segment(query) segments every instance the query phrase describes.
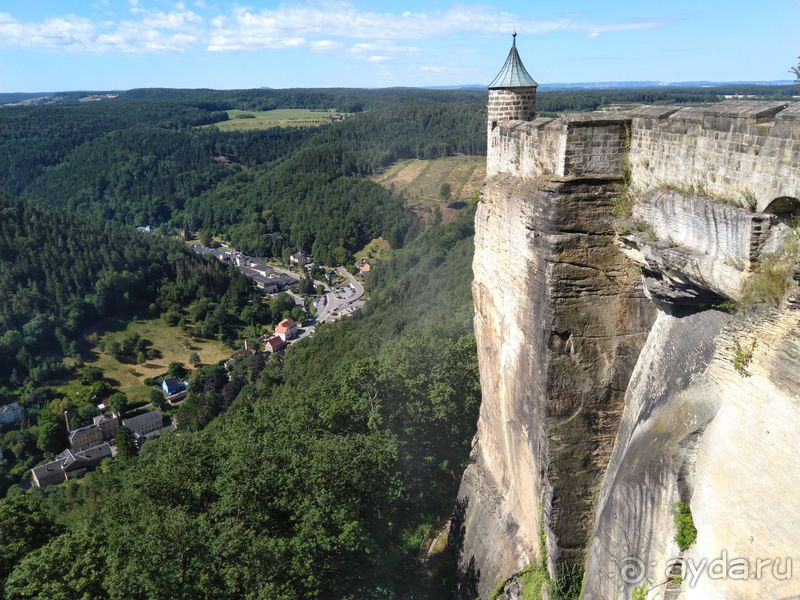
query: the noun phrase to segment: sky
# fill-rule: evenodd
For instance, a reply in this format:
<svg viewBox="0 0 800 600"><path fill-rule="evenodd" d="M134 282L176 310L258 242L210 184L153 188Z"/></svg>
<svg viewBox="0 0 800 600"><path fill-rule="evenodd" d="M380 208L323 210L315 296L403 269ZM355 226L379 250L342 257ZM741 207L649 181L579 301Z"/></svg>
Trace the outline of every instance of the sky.
<svg viewBox="0 0 800 600"><path fill-rule="evenodd" d="M616 0L504 1L495 4L455 3L434 0L372 1L308 0L241 4L210 0L0 0L0 92L25 92L83 90L122 90L141 87L240 89L244 88L433 86L488 84L502 67L510 47L512 30L518 32L517 45L526 68L540 84L621 81L765 81L794 79L788 72L800 56L800 2L796 0Z"/></svg>

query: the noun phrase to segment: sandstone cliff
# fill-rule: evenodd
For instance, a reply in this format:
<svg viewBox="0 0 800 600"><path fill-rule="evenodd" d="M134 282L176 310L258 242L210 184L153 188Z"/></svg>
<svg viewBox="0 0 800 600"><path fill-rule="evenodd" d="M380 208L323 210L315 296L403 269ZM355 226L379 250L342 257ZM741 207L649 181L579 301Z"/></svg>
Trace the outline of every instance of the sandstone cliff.
<svg viewBox="0 0 800 600"><path fill-rule="evenodd" d="M584 599L626 598L645 585L660 598L790 598L800 596L800 315L797 273L776 307L768 304L733 315L719 307L742 301L755 275L776 267L768 257L784 251L781 277L796 264L796 234L788 225L796 204L797 171L784 180L768 171L800 149L800 124L793 109L782 121L775 103L732 104L679 118L679 110L643 109L612 121L605 115L511 123L490 133L490 166L477 213L473 289L483 400L471 462L464 474L450 540L459 552L460 598L488 598L496 587L545 553L551 580L566 564L585 568ZM726 143L717 130L724 127L769 149L762 157L736 142L746 157L720 161L738 165L719 177L713 194L696 181L663 181L647 171L699 174L710 139L715 153ZM678 549L673 511L677 501L690 505L698 538L686 551ZM684 151L679 160L691 162L691 169L681 171L655 148L659 134ZM635 201L627 219L614 204L624 181ZM619 172L619 155L627 152L639 162L630 181ZM764 195L745 207L732 196L748 184ZM787 558L794 560L792 575L786 576ZM754 177L740 165L761 170Z"/></svg>

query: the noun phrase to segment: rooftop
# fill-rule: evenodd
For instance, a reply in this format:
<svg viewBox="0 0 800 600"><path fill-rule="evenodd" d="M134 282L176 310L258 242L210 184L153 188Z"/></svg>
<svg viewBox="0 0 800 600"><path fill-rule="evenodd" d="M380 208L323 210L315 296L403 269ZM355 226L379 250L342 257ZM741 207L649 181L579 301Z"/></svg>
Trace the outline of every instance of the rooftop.
<svg viewBox="0 0 800 600"><path fill-rule="evenodd" d="M153 410L132 418L124 420L124 425L130 429L153 422L157 420L162 420L162 416L159 410Z"/></svg>
<svg viewBox="0 0 800 600"><path fill-rule="evenodd" d="M530 75L525 68L516 49L515 40L517 35L515 31L511 50L503 67L497 76L487 87L491 89L521 87L538 87L537 83Z"/></svg>

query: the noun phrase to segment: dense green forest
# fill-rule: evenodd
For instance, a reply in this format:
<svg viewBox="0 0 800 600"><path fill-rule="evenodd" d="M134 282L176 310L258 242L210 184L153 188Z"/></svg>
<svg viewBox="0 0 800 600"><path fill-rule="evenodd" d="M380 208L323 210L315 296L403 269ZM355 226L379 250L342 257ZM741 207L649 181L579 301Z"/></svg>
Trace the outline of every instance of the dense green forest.
<svg viewBox="0 0 800 600"><path fill-rule="evenodd" d="M2 431L7 458L0 462L0 487L10 495L0 503L2 538L0 580L6 598L152 598L445 597L452 593L454 568L445 564L420 575L415 564L419 543L434 519L448 517L475 428L480 397L470 295L473 206L465 207L449 225L426 224L405 206L405 200L364 177L400 157L434 157L485 150L482 113L473 101L376 108L344 123L317 128L228 133L197 127L220 115L173 101L131 100L132 120L112 105L31 107L3 111L3 146L11 139L2 198L2 381L3 403L17 399L23 406L23 419ZM236 269L194 254L168 234L181 229L219 234L259 257L284 256L288 250L307 248L320 264L350 264L353 252L377 235L392 240L393 260L376 265L366 284L371 300L348 321L317 326L316 335L295 344L285 358L240 354L227 371L221 364L201 365L191 372L189 394L177 410L179 432L146 442L140 456L126 444L116 460L81 478L27 493L15 481L65 447L64 410L74 427L91 421L96 409L56 395L47 385L53 376L80 376L87 387L106 385L98 368L83 366L81 336L101 317L138 306L188 334L230 342L297 310L290 297L262 298ZM96 349L114 355L149 351L145 340L130 336ZM156 234L141 234L130 225L159 224Z"/></svg>
<svg viewBox="0 0 800 600"><path fill-rule="evenodd" d="M373 301L350 321L320 327L314 339L300 342L283 363L247 356L238 360L230 381L221 386L214 365L198 371L193 379L194 406L224 404L233 383L237 393L218 418L197 425L194 432L147 442L141 455L73 482L2 502L6 598L287 598L310 597L409 598L451 593L452 579L425 583L415 569L416 552L426 526L438 515L447 516L470 448L479 402L476 347L471 331L469 268L472 251L472 209L465 209L457 222L428 229L399 254L400 262L378 266L368 282Z"/></svg>
<svg viewBox="0 0 800 600"><path fill-rule="evenodd" d="M404 199L363 178L401 158L437 158L456 153L485 154L485 141L481 103L469 101L437 103L410 105L401 91L398 106L373 110L343 123L317 128L280 128L242 133L195 127L228 116L187 105L181 100L135 100L74 106L21 107L3 110L2 131L4 147L2 187L5 191L104 219L135 225L162 225L167 229L195 231L205 229L232 240L241 251L264 257L282 257L286 251L305 250L323 264L344 264L371 238L383 235L397 248L419 233L419 219L402 207ZM331 100L323 94L319 103Z"/></svg>
<svg viewBox="0 0 800 600"><path fill-rule="evenodd" d="M184 245L165 237L139 234L135 229L16 198L2 192L0 199L2 213L0 250L0 382L18 386L30 378L36 385L62 370L62 355L80 359L75 340L81 331L101 318L141 301L153 304L156 314L186 305L202 298L225 303L238 310L250 299L251 283L236 270L193 253Z"/></svg>

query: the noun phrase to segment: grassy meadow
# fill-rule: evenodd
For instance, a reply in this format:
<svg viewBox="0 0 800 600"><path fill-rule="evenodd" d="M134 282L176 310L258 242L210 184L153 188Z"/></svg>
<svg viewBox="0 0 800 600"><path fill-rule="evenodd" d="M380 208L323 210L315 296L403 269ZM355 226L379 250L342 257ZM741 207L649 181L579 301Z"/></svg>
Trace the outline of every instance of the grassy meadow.
<svg viewBox="0 0 800 600"><path fill-rule="evenodd" d="M230 120L206 126L204 127L216 127L223 131L232 131L236 130L245 131L269 128L279 126L283 127L290 126L317 126L322 124L331 123L331 116L335 113L331 111L314 111L306 109L278 109L269 111L254 111L232 110L227 111ZM242 115L253 115L254 118L240 118Z"/></svg>
<svg viewBox="0 0 800 600"><path fill-rule="evenodd" d="M363 258L374 260L391 260L391 252L389 242L380 237L372 240L361 250L354 255L356 262Z"/></svg>
<svg viewBox="0 0 800 600"><path fill-rule="evenodd" d="M188 338L178 327L170 327L159 319L150 320L142 317L142 313L132 314L128 313L106 318L84 333L81 343L81 349L86 365L101 368L104 373L104 379L110 383L114 391L120 391L126 394L131 404L149 402L150 387L144 385L144 379L150 377L155 378L165 376L170 362L182 362L190 371L189 357L192 352L197 352L203 364L212 364L231 355L232 351L221 342ZM126 362L119 362L101 350L104 341L111 339L122 341L129 330L154 343L152 347L160 351L161 357L139 365L127 356L122 359ZM89 388L80 384L80 374L47 383L59 394L76 400ZM98 343L92 341L96 332Z"/></svg>
<svg viewBox="0 0 800 600"><path fill-rule="evenodd" d="M430 214L434 207L439 207L442 213L442 219L444 223L454 220L460 203L468 201L475 190L479 190L486 175L486 158L481 156L470 156L461 155L432 160L424 160L414 159L399 161L371 179L388 189L403 190L409 199L409 205L424 216ZM451 195L449 200L445 201L440 197L440 190L443 183L451 185Z"/></svg>

